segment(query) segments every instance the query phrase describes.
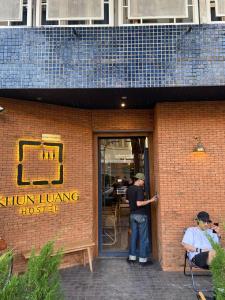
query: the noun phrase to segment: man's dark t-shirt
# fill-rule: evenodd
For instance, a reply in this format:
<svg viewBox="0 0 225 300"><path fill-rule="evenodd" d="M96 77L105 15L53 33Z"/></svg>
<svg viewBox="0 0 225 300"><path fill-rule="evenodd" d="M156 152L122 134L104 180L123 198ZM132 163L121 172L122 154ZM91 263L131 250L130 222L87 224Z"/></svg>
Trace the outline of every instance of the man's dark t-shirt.
<svg viewBox="0 0 225 300"><path fill-rule="evenodd" d="M127 199L129 200L129 204L131 212L131 214L137 214L148 215L149 209L149 205L142 206L138 207L137 205L137 201L144 201L144 193L143 188L135 185L133 185L129 187L127 191Z"/></svg>

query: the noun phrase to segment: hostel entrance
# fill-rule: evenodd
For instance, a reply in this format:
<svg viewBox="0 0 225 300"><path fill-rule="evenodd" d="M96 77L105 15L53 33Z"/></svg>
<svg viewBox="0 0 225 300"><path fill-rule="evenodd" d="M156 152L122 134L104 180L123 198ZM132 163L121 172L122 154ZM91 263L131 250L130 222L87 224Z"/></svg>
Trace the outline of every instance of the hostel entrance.
<svg viewBox="0 0 225 300"><path fill-rule="evenodd" d="M139 172L144 173L146 178L145 183L145 193L147 200L150 196L149 179L149 161L148 138L149 137L142 136L138 137L99 138L99 254L102 256L127 256L129 247L129 238L130 234L129 225L129 215L130 213L129 206L126 195L127 189L133 182L134 175ZM151 228L149 228L150 236L150 242L151 240Z"/></svg>

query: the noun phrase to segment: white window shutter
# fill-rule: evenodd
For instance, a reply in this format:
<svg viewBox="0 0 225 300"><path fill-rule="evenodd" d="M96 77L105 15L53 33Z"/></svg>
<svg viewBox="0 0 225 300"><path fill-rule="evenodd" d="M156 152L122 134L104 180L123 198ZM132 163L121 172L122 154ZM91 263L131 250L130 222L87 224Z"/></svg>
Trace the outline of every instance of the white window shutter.
<svg viewBox="0 0 225 300"><path fill-rule="evenodd" d="M128 18L131 19L143 18L147 19L166 18L187 18L188 16L188 0L128 0Z"/></svg>
<svg viewBox="0 0 225 300"><path fill-rule="evenodd" d="M23 4L22 0L0 0L0 21L22 21L22 11L23 9L22 4Z"/></svg>
<svg viewBox="0 0 225 300"><path fill-rule="evenodd" d="M216 10L216 16L225 16L225 0L215 0Z"/></svg>
<svg viewBox="0 0 225 300"><path fill-rule="evenodd" d="M55 20L59 19L64 20L83 20L89 19L98 20L103 20L104 18L104 0L47 0L47 20Z"/></svg>

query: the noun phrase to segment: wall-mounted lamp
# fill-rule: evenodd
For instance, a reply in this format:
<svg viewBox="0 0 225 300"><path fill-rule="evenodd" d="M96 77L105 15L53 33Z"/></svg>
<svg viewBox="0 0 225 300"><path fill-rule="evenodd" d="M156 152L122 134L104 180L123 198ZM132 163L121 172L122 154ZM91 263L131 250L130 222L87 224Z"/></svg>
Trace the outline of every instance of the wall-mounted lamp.
<svg viewBox="0 0 225 300"><path fill-rule="evenodd" d="M0 106L0 113L4 111L6 109L4 107Z"/></svg>
<svg viewBox="0 0 225 300"><path fill-rule="evenodd" d="M197 142L196 146L193 148L193 152L206 152L205 148L201 142L199 137L195 137L195 139Z"/></svg>

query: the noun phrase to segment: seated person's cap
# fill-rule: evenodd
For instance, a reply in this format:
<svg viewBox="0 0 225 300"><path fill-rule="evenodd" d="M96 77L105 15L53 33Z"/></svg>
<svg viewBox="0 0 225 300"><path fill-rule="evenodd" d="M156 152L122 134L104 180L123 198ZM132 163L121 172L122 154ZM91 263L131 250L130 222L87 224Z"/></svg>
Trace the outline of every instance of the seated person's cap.
<svg viewBox="0 0 225 300"><path fill-rule="evenodd" d="M134 177L134 178L142 180L145 180L145 175L142 173L137 173Z"/></svg>
<svg viewBox="0 0 225 300"><path fill-rule="evenodd" d="M197 220L201 220L201 221L210 223L213 221L211 221L208 213L204 211L200 211L202 212L199 212L196 218Z"/></svg>

